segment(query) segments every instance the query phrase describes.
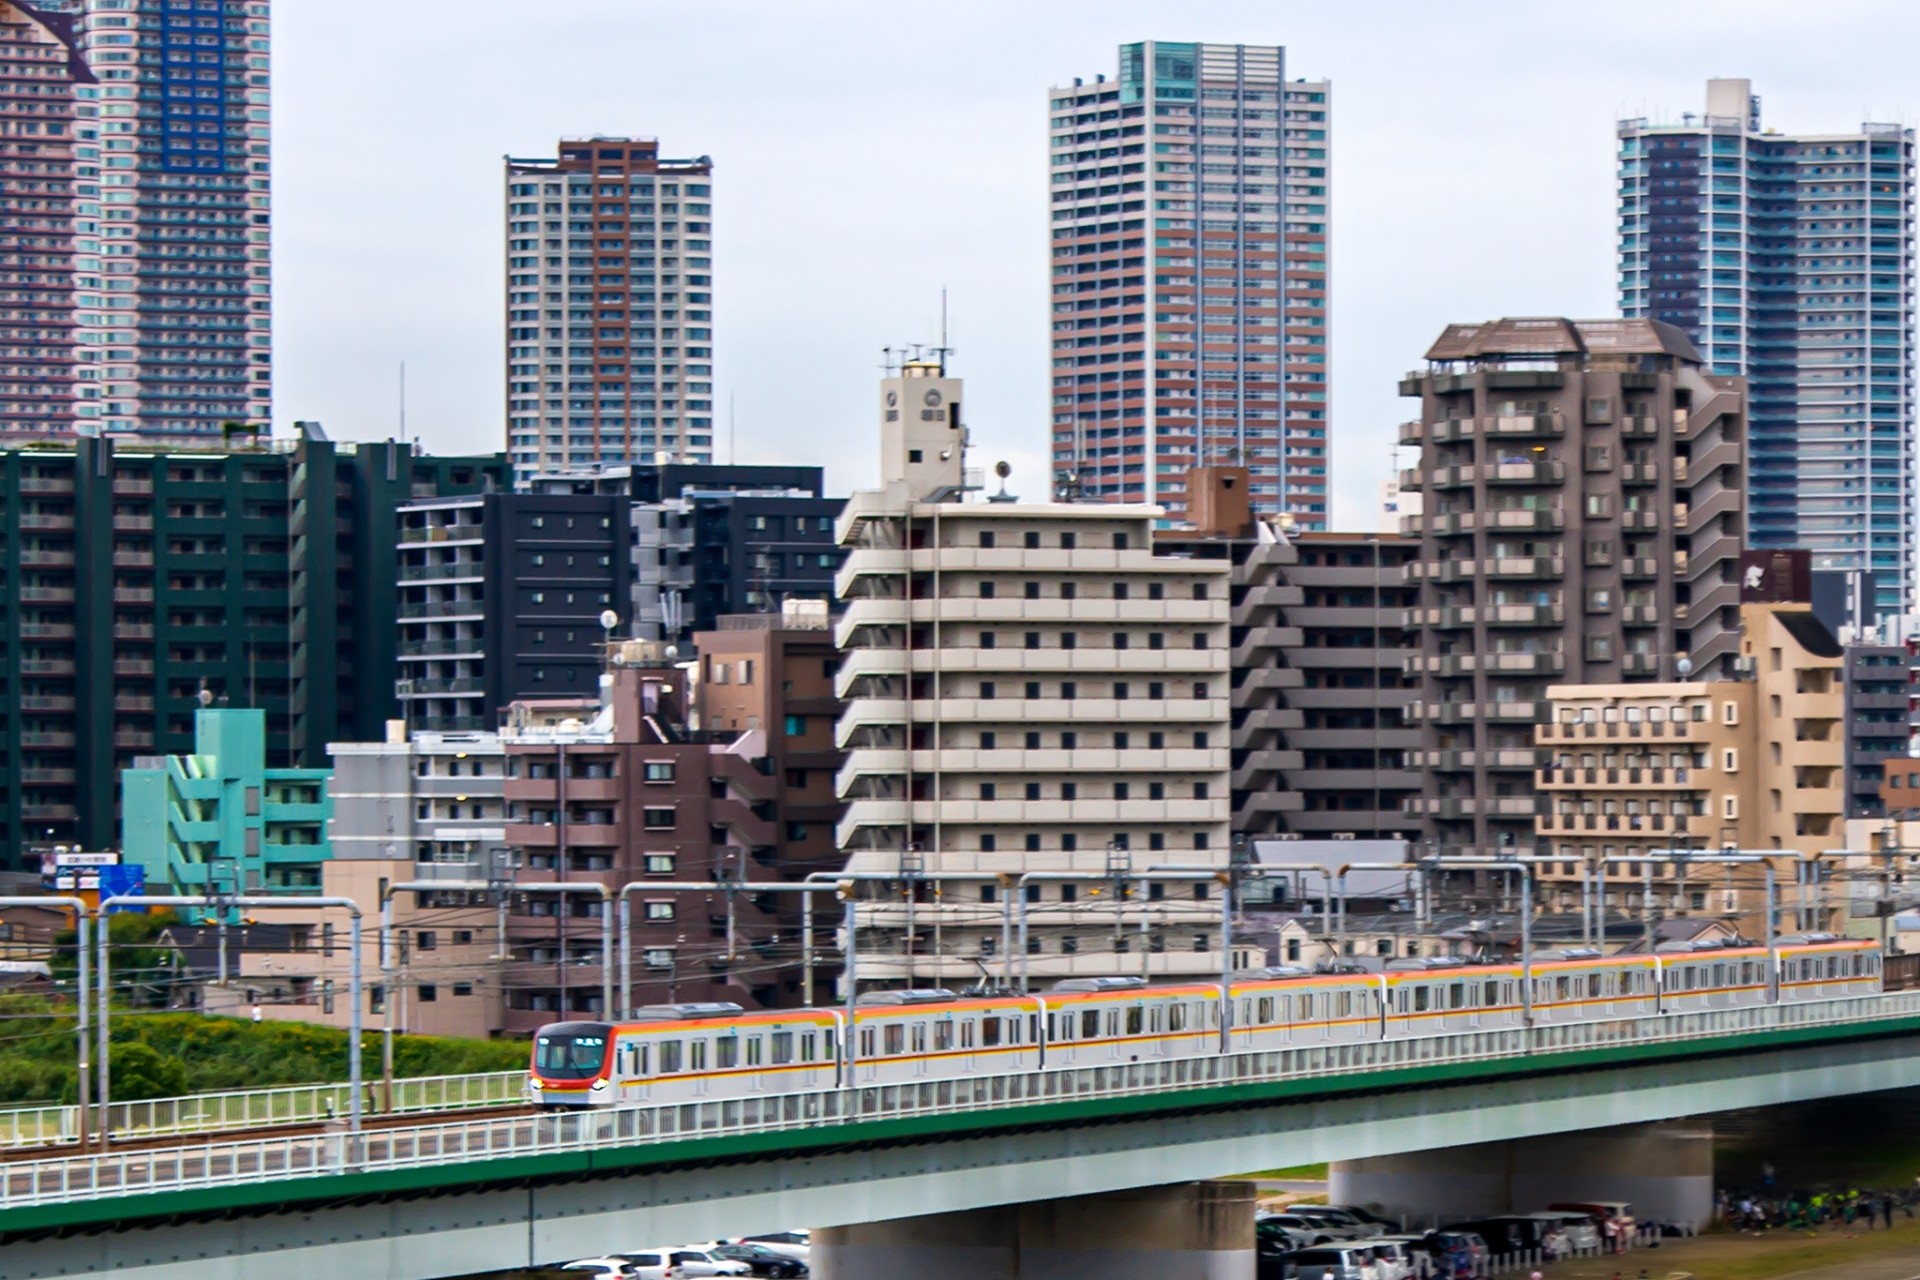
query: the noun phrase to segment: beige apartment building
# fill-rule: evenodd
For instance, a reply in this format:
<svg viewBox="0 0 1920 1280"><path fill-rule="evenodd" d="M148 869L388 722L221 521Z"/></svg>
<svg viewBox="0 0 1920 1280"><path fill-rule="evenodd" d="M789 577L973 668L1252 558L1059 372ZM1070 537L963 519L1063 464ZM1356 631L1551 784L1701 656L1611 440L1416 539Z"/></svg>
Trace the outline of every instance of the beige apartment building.
<svg viewBox="0 0 1920 1280"><path fill-rule="evenodd" d="M1844 844L1844 701L1841 646L1805 605L1743 604L1736 679L1648 684L1560 685L1546 690L1550 717L1534 731L1540 758L1536 831L1545 862L1538 867L1547 905L1577 910L1585 868L1595 859L1685 851L1758 850L1783 854L1776 867L1785 900L1794 884L1791 858L1838 851ZM1656 910L1737 919L1747 936L1759 936L1764 927L1761 871L1699 865L1688 868L1677 858L1654 867ZM1644 866L1609 867L1604 896L1614 907L1637 909L1644 893Z"/></svg>
<svg viewBox="0 0 1920 1280"><path fill-rule="evenodd" d="M1230 851L1229 563L1155 554L1156 506L1069 501L967 500L960 382L935 363L910 363L882 382L882 489L853 494L836 528L847 558L836 585L845 610L835 636L841 651L838 793L846 808L836 833L849 870L898 878L863 885L858 962L861 985L953 985L1129 972L1212 974L1223 965L1218 884L1165 881L1114 894L1157 868L1227 868ZM1006 927L1009 896L1028 872L1088 874L1102 879L1028 884L1029 938L1022 955Z"/></svg>

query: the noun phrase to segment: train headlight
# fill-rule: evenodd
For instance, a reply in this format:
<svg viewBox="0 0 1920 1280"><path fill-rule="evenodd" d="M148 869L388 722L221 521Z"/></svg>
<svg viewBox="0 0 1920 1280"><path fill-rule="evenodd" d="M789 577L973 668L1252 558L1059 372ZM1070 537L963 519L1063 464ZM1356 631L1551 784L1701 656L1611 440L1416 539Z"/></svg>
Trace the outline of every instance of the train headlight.
<svg viewBox="0 0 1920 1280"><path fill-rule="evenodd" d="M529 1088L537 1091L543 1089L544 1085L540 1078L536 1076L529 1076Z"/></svg>
<svg viewBox="0 0 1920 1280"><path fill-rule="evenodd" d="M604 1091L608 1086L606 1080L602 1079L593 1082L591 1086L591 1091Z"/></svg>

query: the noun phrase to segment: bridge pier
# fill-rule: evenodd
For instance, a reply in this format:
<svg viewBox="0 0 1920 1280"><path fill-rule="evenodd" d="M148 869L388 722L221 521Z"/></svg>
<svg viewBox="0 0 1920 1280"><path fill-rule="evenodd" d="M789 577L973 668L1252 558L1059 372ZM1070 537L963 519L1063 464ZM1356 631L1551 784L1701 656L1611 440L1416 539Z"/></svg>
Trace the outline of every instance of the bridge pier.
<svg viewBox="0 0 1920 1280"><path fill-rule="evenodd" d="M1690 1120L1600 1129L1337 1162L1329 1167L1329 1202L1372 1207L1386 1217L1405 1217L1410 1226L1461 1218L1534 1211L1554 1202L1628 1201L1637 1218L1689 1222L1700 1228L1711 1218L1714 1192L1711 1122Z"/></svg>
<svg viewBox="0 0 1920 1280"><path fill-rule="evenodd" d="M1253 1280L1254 1189L1250 1183L1198 1182L914 1217L818 1230L813 1234L812 1269L815 1280L1083 1280Z"/></svg>

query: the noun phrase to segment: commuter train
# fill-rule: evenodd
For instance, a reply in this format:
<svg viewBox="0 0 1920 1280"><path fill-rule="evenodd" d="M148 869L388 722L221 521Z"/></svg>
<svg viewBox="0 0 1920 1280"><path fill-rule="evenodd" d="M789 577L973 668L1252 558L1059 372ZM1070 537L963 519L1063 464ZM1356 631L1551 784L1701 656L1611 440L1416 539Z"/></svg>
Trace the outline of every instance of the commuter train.
<svg viewBox="0 0 1920 1280"><path fill-rule="evenodd" d="M550 1109L686 1101L948 1078L975 1073L1070 1068L1221 1053L1220 1021L1224 1000L1231 1000L1230 1051L1246 1052L1465 1031L1595 1021L1881 993L1881 955L1875 943L1810 932L1779 938L1773 946L1676 944L1649 955L1567 950L1536 954L1530 967L1531 999L1522 1002L1523 967L1515 962L1477 964L1450 957L1388 961L1383 971L1317 973L1293 966L1254 970L1224 993L1219 983L1149 984L1138 978L1069 979L1041 993L968 997L937 989L876 992L860 997L853 1011L854 1044L846 1045L844 1009L824 1008L747 1012L729 1003L671 1004L640 1009L629 1022L560 1022L543 1027L534 1040L529 1083L531 1100Z"/></svg>

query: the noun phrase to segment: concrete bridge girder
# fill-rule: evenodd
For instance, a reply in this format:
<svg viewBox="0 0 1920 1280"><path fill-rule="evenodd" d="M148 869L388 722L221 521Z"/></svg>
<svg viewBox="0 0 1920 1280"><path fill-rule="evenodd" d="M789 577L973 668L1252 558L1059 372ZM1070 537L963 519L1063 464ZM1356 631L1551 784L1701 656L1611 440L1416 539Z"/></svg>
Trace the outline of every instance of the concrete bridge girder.
<svg viewBox="0 0 1920 1280"><path fill-rule="evenodd" d="M1015 1129L751 1160L365 1204L290 1208L283 1214L124 1228L104 1233L14 1240L4 1245L9 1280L112 1272L126 1280L252 1280L268 1264L277 1280L417 1280L793 1226L835 1227L1209 1179L1260 1168L1422 1151L1920 1085L1920 1038L1895 1036L1481 1081L1271 1101L1052 1127Z"/></svg>

